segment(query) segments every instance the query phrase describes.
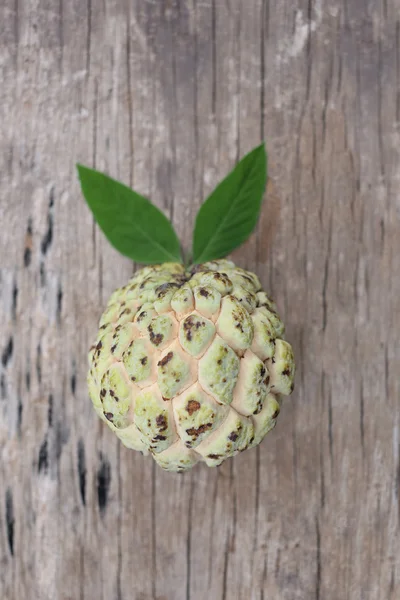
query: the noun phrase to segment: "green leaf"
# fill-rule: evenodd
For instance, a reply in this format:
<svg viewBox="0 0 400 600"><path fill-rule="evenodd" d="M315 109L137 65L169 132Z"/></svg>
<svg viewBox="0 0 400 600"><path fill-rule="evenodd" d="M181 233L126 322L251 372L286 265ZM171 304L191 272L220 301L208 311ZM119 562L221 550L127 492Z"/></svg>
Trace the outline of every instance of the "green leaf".
<svg viewBox="0 0 400 600"><path fill-rule="evenodd" d="M77 167L83 194L98 224L109 241L120 253L139 263L152 264L167 262L181 262L181 253L179 240L171 224L164 214L148 200L128 187L100 172L78 164Z"/></svg>
<svg viewBox="0 0 400 600"><path fill-rule="evenodd" d="M264 143L254 149L241 160L232 171L216 188L200 208L196 219L193 243L193 263L200 263L224 257L245 241L249 237L257 223L267 179L267 157Z"/></svg>

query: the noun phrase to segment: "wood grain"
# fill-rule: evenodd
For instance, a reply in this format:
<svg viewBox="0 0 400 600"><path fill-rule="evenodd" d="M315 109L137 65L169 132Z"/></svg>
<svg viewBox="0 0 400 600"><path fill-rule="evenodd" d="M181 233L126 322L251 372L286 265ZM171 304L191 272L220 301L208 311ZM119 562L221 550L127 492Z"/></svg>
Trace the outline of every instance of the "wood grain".
<svg viewBox="0 0 400 600"><path fill-rule="evenodd" d="M400 0L252 0L86 0L2 0L0 7L0 349L0 597L5 600L198 600L202 599L285 600L393 600L400 597L400 382L400 268ZM147 458L123 448L92 412L85 387L86 354L107 296L132 273L132 265L107 245L82 200L73 166L78 161L109 172L150 197L172 220L186 247L199 203L240 156L262 140L268 140L270 177L265 204L256 235L233 256L240 265L256 270L283 312L298 361L297 390L286 404L276 429L261 446L213 470L201 466L184 475L165 474Z"/></svg>

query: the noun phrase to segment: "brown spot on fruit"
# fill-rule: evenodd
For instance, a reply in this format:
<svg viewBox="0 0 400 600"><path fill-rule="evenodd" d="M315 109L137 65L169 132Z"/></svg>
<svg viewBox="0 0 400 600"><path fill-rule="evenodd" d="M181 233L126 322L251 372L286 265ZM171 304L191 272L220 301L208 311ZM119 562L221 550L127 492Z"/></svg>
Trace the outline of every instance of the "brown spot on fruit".
<svg viewBox="0 0 400 600"><path fill-rule="evenodd" d="M157 437L156 435L153 441L163 441L167 439L165 436L161 435L157 435Z"/></svg>
<svg viewBox="0 0 400 600"><path fill-rule="evenodd" d="M204 424L197 428L190 428L186 430L187 434L191 436L196 438L212 427L212 423L206 423L208 424Z"/></svg>
<svg viewBox="0 0 400 600"><path fill-rule="evenodd" d="M188 412L190 416L195 412L199 410L201 406L199 402L195 400L189 400L189 401L186 407L186 411Z"/></svg>
<svg viewBox="0 0 400 600"><path fill-rule="evenodd" d="M278 408L273 414L271 418L274 419L276 419L278 416L280 412L280 411Z"/></svg>
<svg viewBox="0 0 400 600"><path fill-rule="evenodd" d="M159 346L162 343L163 339L164 336L160 333L156 334L155 335L151 325L150 326L149 324L148 329L150 336L150 340L155 346Z"/></svg>
<svg viewBox="0 0 400 600"><path fill-rule="evenodd" d="M112 346L111 349L111 353L115 353L114 352L117 346L116 344Z"/></svg>
<svg viewBox="0 0 400 600"><path fill-rule="evenodd" d="M233 433L232 431L228 437L228 439L234 442L235 441L238 439L238 435L234 430Z"/></svg>
<svg viewBox="0 0 400 600"><path fill-rule="evenodd" d="M207 457L211 459L219 460L217 459L221 458L221 456L217 454L209 454Z"/></svg>
<svg viewBox="0 0 400 600"><path fill-rule="evenodd" d="M145 366L147 364L148 360L148 358L147 357L143 357L140 361L143 366Z"/></svg>
<svg viewBox="0 0 400 600"><path fill-rule="evenodd" d="M157 287L156 292L158 299L162 299L170 290L175 289L180 287L180 285L176 283L164 283Z"/></svg>
<svg viewBox="0 0 400 600"><path fill-rule="evenodd" d="M183 328L185 332L185 335L188 341L191 341L192 337L193 317L189 317L184 321Z"/></svg>
<svg viewBox="0 0 400 600"><path fill-rule="evenodd" d="M156 288L156 292L157 294L164 291L168 290L171 286L173 284L168 283L164 283L162 284Z"/></svg>
<svg viewBox="0 0 400 600"><path fill-rule="evenodd" d="M285 369L282 373L283 376L288 376L290 375L290 371L289 369Z"/></svg>
<svg viewBox="0 0 400 600"><path fill-rule="evenodd" d="M160 431L164 431L166 430L168 426L166 417L164 416L166 415L158 415L156 418L156 424Z"/></svg>
<svg viewBox="0 0 400 600"><path fill-rule="evenodd" d="M113 421L113 415L114 417L113 413L109 412L105 413L104 412L104 416L111 422Z"/></svg>
<svg viewBox="0 0 400 600"><path fill-rule="evenodd" d="M192 315L188 317L187 317L184 322L183 324L183 328L185 332L185 335L188 341L192 340L193 333L193 329L198 330L202 327L205 327L205 322L200 320L196 317Z"/></svg>
<svg viewBox="0 0 400 600"><path fill-rule="evenodd" d="M158 362L158 366L163 367L165 367L172 359L174 355L172 351L171 351L166 355Z"/></svg>
<svg viewBox="0 0 400 600"><path fill-rule="evenodd" d="M206 298L210 295L208 291L206 289L202 288L199 290L199 294L204 297Z"/></svg>
<svg viewBox="0 0 400 600"><path fill-rule="evenodd" d="M101 349L103 345L101 340L100 340L97 345L96 348L98 350L100 350Z"/></svg>

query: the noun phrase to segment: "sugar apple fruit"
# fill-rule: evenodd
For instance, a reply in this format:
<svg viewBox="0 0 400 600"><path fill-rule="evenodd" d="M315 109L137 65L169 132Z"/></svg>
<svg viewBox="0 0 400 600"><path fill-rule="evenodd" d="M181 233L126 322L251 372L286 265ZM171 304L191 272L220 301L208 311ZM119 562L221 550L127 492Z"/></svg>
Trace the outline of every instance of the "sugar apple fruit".
<svg viewBox="0 0 400 600"><path fill-rule="evenodd" d="M88 380L90 394L95 410L128 448L151 454L161 467L169 471L184 471L202 460L210 467L220 465L225 459L258 444L275 425L280 409L282 395L288 395L293 391L295 366L292 348L283 338L284 326L272 301L262 289L258 277L227 260L216 260L186 270L181 264L173 263L145 267L137 272L127 285L114 292L100 321L98 336L89 353L90 370Z"/></svg>

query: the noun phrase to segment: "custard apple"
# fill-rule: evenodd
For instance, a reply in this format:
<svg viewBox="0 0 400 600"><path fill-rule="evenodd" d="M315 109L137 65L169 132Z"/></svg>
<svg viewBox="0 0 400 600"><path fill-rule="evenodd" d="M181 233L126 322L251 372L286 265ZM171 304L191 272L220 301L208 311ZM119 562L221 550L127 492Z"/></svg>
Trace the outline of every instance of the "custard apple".
<svg viewBox="0 0 400 600"><path fill-rule="evenodd" d="M259 444L276 423L280 410L282 396L293 392L295 367L292 348L284 338L284 326L273 302L262 289L258 277L227 260L215 260L186 270L182 264L170 263L145 267L137 272L127 285L114 292L100 321L98 336L89 353L90 370L88 377L89 392L96 412L116 434L126 447L151 455L162 468L169 471L184 471L203 461L211 467L220 465L225 459Z"/></svg>

